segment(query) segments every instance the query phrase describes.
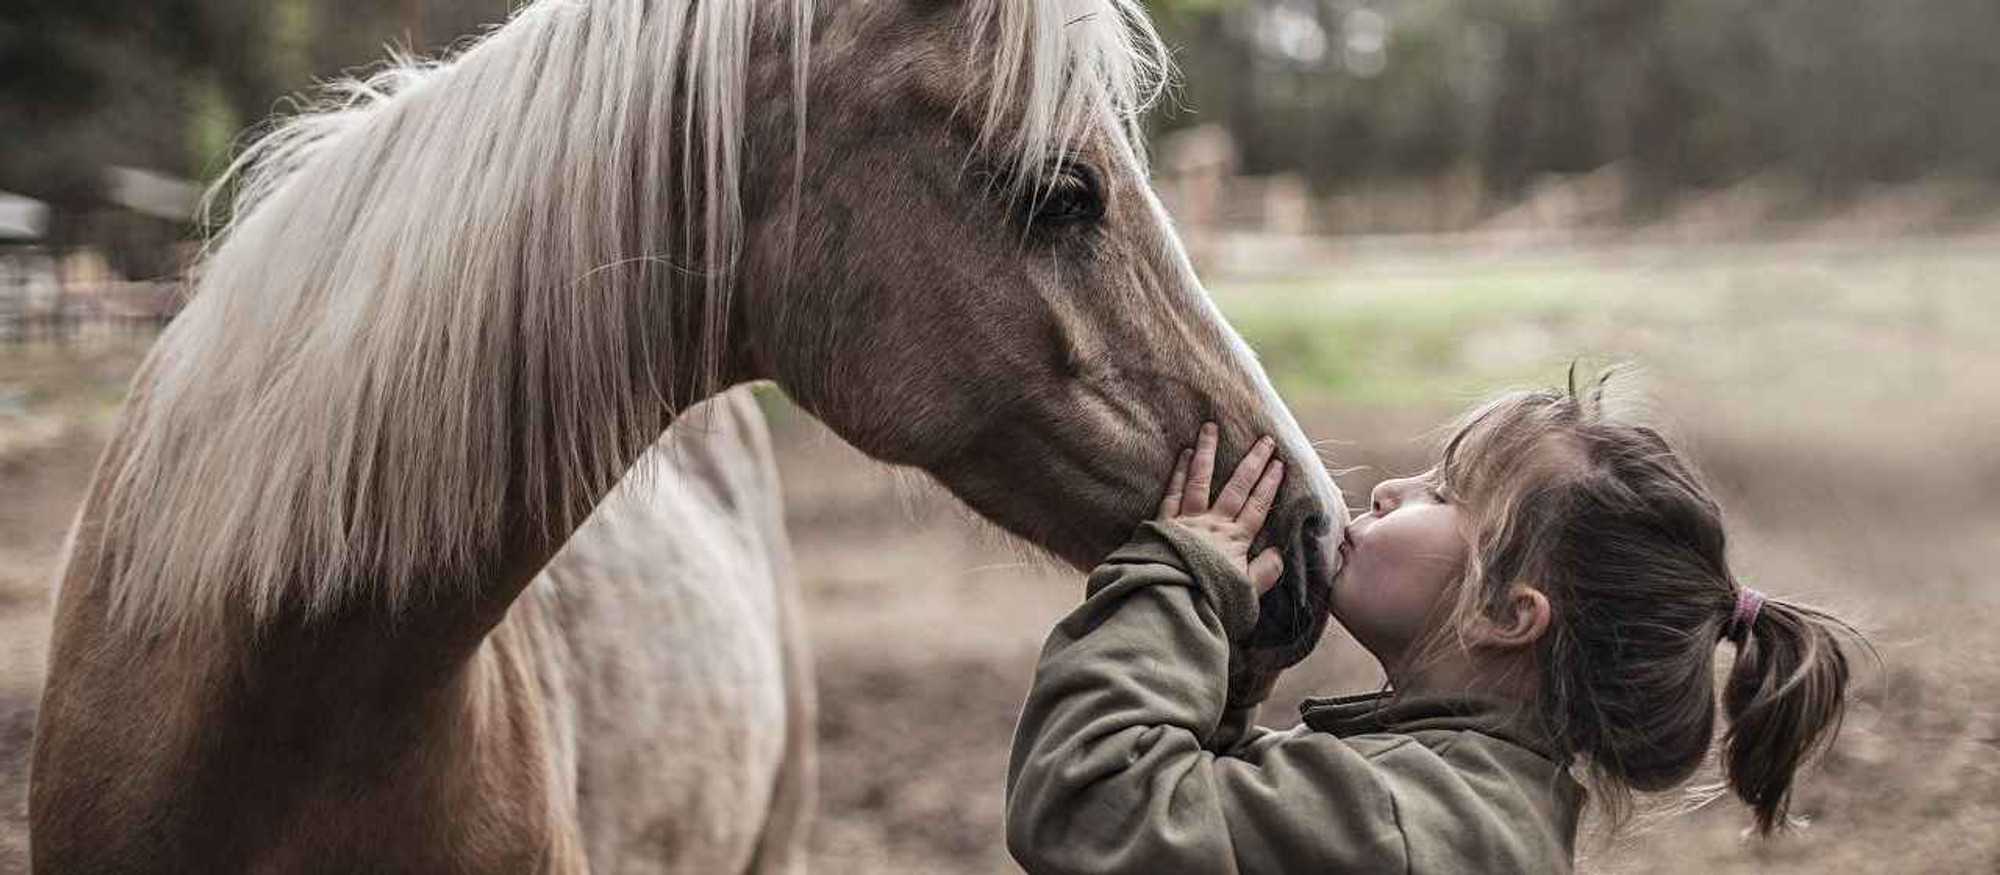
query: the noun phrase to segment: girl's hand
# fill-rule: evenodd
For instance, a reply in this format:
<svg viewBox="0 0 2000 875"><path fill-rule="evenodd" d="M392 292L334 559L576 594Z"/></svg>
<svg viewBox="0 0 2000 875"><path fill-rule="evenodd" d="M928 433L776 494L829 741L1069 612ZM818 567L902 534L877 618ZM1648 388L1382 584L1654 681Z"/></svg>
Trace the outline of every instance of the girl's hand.
<svg viewBox="0 0 2000 875"><path fill-rule="evenodd" d="M1205 423L1193 449L1184 449L1160 504L1158 519L1177 523L1230 559L1232 565L1250 580L1258 597L1274 587L1284 569L1280 550L1268 547L1252 559L1248 553L1261 529L1283 479L1284 463L1274 459L1274 440L1268 436L1260 438L1241 461L1211 507L1209 501L1217 447L1217 425Z"/></svg>

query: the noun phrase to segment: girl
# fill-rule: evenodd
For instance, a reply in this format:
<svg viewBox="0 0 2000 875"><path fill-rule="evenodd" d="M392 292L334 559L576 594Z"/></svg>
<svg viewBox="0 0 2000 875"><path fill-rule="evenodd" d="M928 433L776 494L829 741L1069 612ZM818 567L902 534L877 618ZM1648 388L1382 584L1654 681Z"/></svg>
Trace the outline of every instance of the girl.
<svg viewBox="0 0 2000 875"><path fill-rule="evenodd" d="M1217 445L1214 425L1206 426L1170 482L1158 516L1089 576L1086 601L1053 630L1015 735L1008 782L1008 848L1029 872L1275 872L1432 873L1569 872L1585 784L1617 814L1635 791L1662 791L1684 783L1703 761L1717 732L1716 649L1726 640L1735 654L1721 692L1723 773L1765 836L1785 824L1795 771L1837 732L1850 671L1835 637L1852 629L1824 612L1767 597L1731 576L1719 506L1659 433L1605 413L1602 378L1585 393L1517 392L1483 404L1462 419L1433 470L1376 486L1371 511L1348 528L1332 593L1332 613L1385 667L1393 693L1304 702L1302 725L1288 733L1247 727L1254 705L1225 706L1229 666L1256 620L1257 597L1279 578L1279 553L1247 554L1283 475L1268 438L1251 449L1211 505L1208 483Z"/></svg>

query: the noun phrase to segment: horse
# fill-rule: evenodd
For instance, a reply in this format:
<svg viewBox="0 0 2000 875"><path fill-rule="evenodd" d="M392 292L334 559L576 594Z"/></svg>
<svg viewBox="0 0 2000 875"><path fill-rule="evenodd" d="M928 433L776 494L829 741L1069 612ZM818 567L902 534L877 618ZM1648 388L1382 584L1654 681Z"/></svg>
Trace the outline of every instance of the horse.
<svg viewBox="0 0 2000 875"><path fill-rule="evenodd" d="M1288 557L1230 690L1303 657L1324 627L1333 550L1348 516L1337 489L1252 353L1207 298L1148 182L1140 116L1168 82L1168 56L1137 0L541 0L439 63L399 60L266 133L217 187L230 216L192 273L190 299L141 366L73 527L60 578L30 782L32 863L38 871L800 871L813 791L811 666L802 646L769 441L743 386L767 382L873 459L922 471L980 516L1059 561L1086 568L1130 535L1200 421L1219 421L1225 461L1271 433L1289 470L1264 538Z"/></svg>

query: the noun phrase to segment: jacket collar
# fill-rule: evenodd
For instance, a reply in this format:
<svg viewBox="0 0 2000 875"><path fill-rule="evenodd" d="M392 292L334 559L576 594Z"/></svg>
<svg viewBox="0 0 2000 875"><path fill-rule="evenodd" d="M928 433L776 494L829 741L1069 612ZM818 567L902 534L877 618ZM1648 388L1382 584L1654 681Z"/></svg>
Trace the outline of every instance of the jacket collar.
<svg viewBox="0 0 2000 875"><path fill-rule="evenodd" d="M1303 723L1313 729L1342 737L1375 733L1409 733L1426 730L1473 731L1517 745L1560 765L1566 760L1559 756L1552 737L1527 703L1497 697L1474 695L1440 696L1399 696L1392 691L1327 698L1310 698L1299 704Z"/></svg>

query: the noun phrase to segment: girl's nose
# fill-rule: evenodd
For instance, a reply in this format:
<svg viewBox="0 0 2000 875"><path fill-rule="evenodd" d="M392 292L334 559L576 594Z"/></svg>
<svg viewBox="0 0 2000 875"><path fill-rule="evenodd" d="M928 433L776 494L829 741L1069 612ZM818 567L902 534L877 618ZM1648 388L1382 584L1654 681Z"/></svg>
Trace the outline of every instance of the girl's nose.
<svg viewBox="0 0 2000 875"><path fill-rule="evenodd" d="M1371 512L1378 518L1394 509L1399 502L1400 493L1397 487L1402 482L1401 478L1381 481L1371 491Z"/></svg>

